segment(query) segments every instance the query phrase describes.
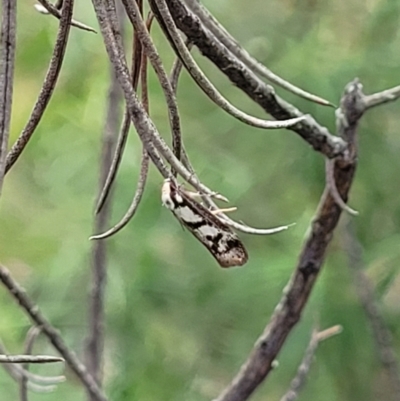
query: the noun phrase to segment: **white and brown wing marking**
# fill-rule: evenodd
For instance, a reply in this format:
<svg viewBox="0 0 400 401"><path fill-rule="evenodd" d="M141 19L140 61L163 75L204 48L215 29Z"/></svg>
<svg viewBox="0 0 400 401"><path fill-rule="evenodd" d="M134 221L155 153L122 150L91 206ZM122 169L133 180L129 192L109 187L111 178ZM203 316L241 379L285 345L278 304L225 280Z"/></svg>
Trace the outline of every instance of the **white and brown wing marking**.
<svg viewBox="0 0 400 401"><path fill-rule="evenodd" d="M246 263L248 259L247 251L235 232L208 209L188 195L184 190L178 187L170 180L166 179L162 188L162 202L164 206L171 210L177 219L210 251L221 267L226 267L240 266Z"/></svg>

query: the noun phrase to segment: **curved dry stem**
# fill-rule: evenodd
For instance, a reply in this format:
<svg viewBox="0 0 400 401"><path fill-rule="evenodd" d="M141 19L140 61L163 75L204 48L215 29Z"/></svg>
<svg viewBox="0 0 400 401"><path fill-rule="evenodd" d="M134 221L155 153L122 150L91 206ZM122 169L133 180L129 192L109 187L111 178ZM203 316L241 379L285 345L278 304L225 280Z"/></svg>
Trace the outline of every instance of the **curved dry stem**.
<svg viewBox="0 0 400 401"><path fill-rule="evenodd" d="M150 0L149 3L159 23L177 54L181 58L182 62L196 83L212 101L225 111L237 119L247 124L258 128L269 129L275 129L291 127L304 120L305 116L301 116L285 120L272 121L260 119L249 115L232 105L216 88L200 69L189 52L177 29L166 4L164 0ZM270 88L271 92L274 89Z"/></svg>
<svg viewBox="0 0 400 401"><path fill-rule="evenodd" d="M148 173L149 157L146 150L143 149L141 165L140 175L136 191L131 204L128 210L121 220L114 226L110 229L103 233L94 235L89 238L91 240L98 240L107 238L115 234L127 225L134 216L139 205L144 191Z"/></svg>
<svg viewBox="0 0 400 401"><path fill-rule="evenodd" d="M54 391L56 388L56 384L58 384L65 381L65 376L43 376L32 373L24 369L20 364L14 364L6 363L1 365L13 379L17 382L21 382L22 378L27 378L27 385L28 389L40 393L42 393ZM0 354L9 355L9 352L0 340Z"/></svg>
<svg viewBox="0 0 400 401"><path fill-rule="evenodd" d="M177 91L178 83L180 75L182 70L183 64L180 58L176 57L170 72L169 79L173 91L176 96ZM186 39L185 44L186 48L190 51L192 47L192 43Z"/></svg>
<svg viewBox="0 0 400 401"><path fill-rule="evenodd" d="M61 14L58 8L57 8L52 4L46 0L38 0L40 4L40 5L36 4L35 9L42 14L49 14L59 19L61 18ZM96 30L84 24L79 22L72 19L71 20L70 24L73 26L83 30L95 33L97 33Z"/></svg>
<svg viewBox="0 0 400 401"><path fill-rule="evenodd" d="M381 105L388 102L395 101L400 97L400 86L398 86L370 95L366 95L365 98L365 108L368 109L377 106Z"/></svg>
<svg viewBox="0 0 400 401"><path fill-rule="evenodd" d="M88 371L101 388L103 380L104 343L105 341L105 298L107 282L108 250L106 242L100 242L98 243L93 243L91 248L91 276L89 282L87 333L84 343L84 351L86 367ZM101 141L102 145L101 154L99 162L99 193L101 192L109 170L117 140L117 136L121 118L122 93L117 80L113 69L109 65L109 74L110 80L107 97L106 113L105 118ZM94 231L103 231L108 226L111 212L111 199L109 199L100 213L95 216L94 221ZM122 36L124 33L123 12L122 7L119 7L119 13L121 30ZM88 394L88 401L97 401L97 399L93 394Z"/></svg>
<svg viewBox="0 0 400 401"><path fill-rule="evenodd" d="M7 154L6 165L6 173L9 171L23 151L28 143L40 121L49 102L53 93L61 68L65 53L70 29L70 22L72 17L73 5L73 0L69 0L64 2L61 14L60 23L56 41L49 67L42 87L38 98L28 121L25 127L15 143Z"/></svg>
<svg viewBox="0 0 400 401"><path fill-rule="evenodd" d="M95 214L100 213L110 192L112 185L114 182L121 162L125 146L127 141L131 120L128 112L125 110L122 127L118 136L117 142L111 164L109 168L107 176L99 196L95 209Z"/></svg>
<svg viewBox="0 0 400 401"><path fill-rule="evenodd" d="M348 266L353 272L353 280L361 305L368 320L379 356L383 367L388 373L394 396L393 400L400 401L400 367L392 334L379 307L372 283L365 272L365 265L363 261L363 250L361 245L357 238L352 222L351 220L346 225L345 234L342 242L348 258Z"/></svg>
<svg viewBox="0 0 400 401"><path fill-rule="evenodd" d="M253 235L272 235L286 230L295 225L297 223L293 223L286 225L270 228L265 229L261 228L255 228L242 223L237 222L229 217L224 213L218 213L218 216L223 222L237 231ZM221 209L210 199L210 196L203 196L204 203L213 211L217 211Z"/></svg>
<svg viewBox="0 0 400 401"><path fill-rule="evenodd" d="M16 0L2 0L2 18L1 23L0 46L1 51L0 58L0 194L2 189L4 177L6 169L6 158L9 138L13 92L13 84L16 46L16 22L17 24Z"/></svg>
<svg viewBox="0 0 400 401"><path fill-rule="evenodd" d="M112 161L108 171L108 173L98 199L95 210L96 215L100 212L107 198L117 174L120 165L127 140L128 137L131 120L128 110L126 109L124 114L122 126L118 137ZM142 47L136 31L135 30L133 40L132 65L132 71L131 75L132 79L132 85L135 91L137 90L139 80L142 55ZM141 4L140 6L140 14L141 12Z"/></svg>
<svg viewBox="0 0 400 401"><path fill-rule="evenodd" d="M136 31L142 44L144 51L154 70L159 81L165 97L168 110L169 121L172 135L173 153L179 161L181 157L182 141L179 112L174 91L172 87L160 57L149 34L149 23L146 25L140 15L138 7L134 1L122 0L128 16Z"/></svg>
<svg viewBox="0 0 400 401"><path fill-rule="evenodd" d="M180 74L181 74L183 65L179 57L176 57L170 72L169 76L169 80L172 88L175 95L176 96ZM193 175L198 181L199 179L191 163L183 142L182 143L181 156L181 160L183 164ZM189 41L185 41L185 45L190 52L192 45Z"/></svg>
<svg viewBox="0 0 400 401"><path fill-rule="evenodd" d="M106 11L101 0L92 0L96 12L106 48L111 62L114 68L125 97L126 104L137 132L152 161L165 178L171 178L172 175L160 157L159 152L178 173L188 182L199 191L203 193L212 195L214 192L198 181L194 176L175 156L160 135L139 101L130 81L129 76L129 72L123 52L122 48L115 36L115 33L118 29L112 21L109 16L115 14L115 10L110 7Z"/></svg>
<svg viewBox="0 0 400 401"><path fill-rule="evenodd" d="M249 234L256 235L269 235L276 234L280 232L284 231L295 225L297 223L292 223L288 225L285 225L271 228L263 229L255 228L242 223L240 223L229 218L225 215L223 215L223 219L226 224L238 231Z"/></svg>
<svg viewBox="0 0 400 401"><path fill-rule="evenodd" d="M64 359L59 357L43 355L0 355L0 363L27 364L25 363L32 364L40 364L49 363L64 362Z"/></svg>
<svg viewBox="0 0 400 401"><path fill-rule="evenodd" d="M232 83L249 96L253 101L278 120L283 120L304 115L301 111L272 92L270 87L256 74L235 56L227 50L225 46L217 40L213 34L201 24L197 16L192 13L180 0L168 0L168 6L177 26L200 51L206 57L212 62L230 79ZM330 158L343 155L347 148L347 144L342 138L332 135L326 127L322 126L311 116L307 116L305 120L290 128L311 145L314 149Z"/></svg>
<svg viewBox="0 0 400 401"><path fill-rule="evenodd" d="M149 155L144 147L142 151L141 168L138 183L134 197L128 210L121 220L113 227L105 232L104 233L92 236L89 239L93 240L104 239L113 235L126 226L133 217L139 205L143 195L147 179L149 166ZM142 58L140 71L142 94L142 103L147 113L149 110L149 104L147 80L147 58L143 53Z"/></svg>
<svg viewBox="0 0 400 401"><path fill-rule="evenodd" d="M8 290L10 294L36 325L41 327L42 333L47 337L82 383L84 387L100 401L107 401L106 397L93 378L88 372L85 366L80 361L76 355L65 343L58 330L53 327L44 316L38 306L32 302L25 291L11 276L9 271L4 267L0 265L0 280ZM65 0L66 3L72 0Z"/></svg>
<svg viewBox="0 0 400 401"><path fill-rule="evenodd" d="M40 333L40 328L33 326L29 330L26 336L25 343L25 354L31 355L32 353L34 344L37 338ZM25 375L21 375L20 384L20 401L28 401L28 379ZM23 365L23 369L27 372L29 372L29 366L31 366L27 363Z"/></svg>
<svg viewBox="0 0 400 401"><path fill-rule="evenodd" d="M237 375L215 401L246 401L256 389L265 379L273 367L273 362L283 346L290 332L299 320L323 265L327 248L333 236L334 231L338 223L342 210L336 203L331 194L329 186L326 184L319 206L304 244L295 270L288 284L284 290L282 298L276 307L270 321L257 341L247 360L243 365ZM359 120L363 114L362 106L363 96L360 86L356 80L347 86L341 102L343 118L337 121L339 134L346 140L349 145L346 157L335 163L334 177L341 198L346 200L355 174L357 159L356 134Z"/></svg>
<svg viewBox="0 0 400 401"><path fill-rule="evenodd" d="M22 369L23 370L23 374L28 380L33 381L40 384L51 385L59 384L66 381L66 377L62 375L56 376L44 376L38 375Z"/></svg>
<svg viewBox="0 0 400 401"><path fill-rule="evenodd" d="M196 0L186 0L186 3L189 7L199 18L206 28L210 30L219 41L234 55L257 74L262 77L290 92L305 99L321 105L335 107L331 102L308 92L292 84L275 74L264 65L251 56L210 12L208 10L203 4Z"/></svg>
<svg viewBox="0 0 400 401"><path fill-rule="evenodd" d="M330 192L335 201L340 208L351 215L355 216L359 214L359 212L353 209L348 205L344 201L340 196L334 178L334 169L335 159L326 159L326 179L329 189L330 187Z"/></svg>
<svg viewBox="0 0 400 401"><path fill-rule="evenodd" d="M300 365L299 366L295 377L292 381L290 385L290 389L286 393L279 401L293 401L297 399L301 390L305 384L307 377L313 361L314 360L314 356L320 342L325 340L329 338L342 332L342 327L339 325L337 325L321 331L315 329L313 330L310 341Z"/></svg>

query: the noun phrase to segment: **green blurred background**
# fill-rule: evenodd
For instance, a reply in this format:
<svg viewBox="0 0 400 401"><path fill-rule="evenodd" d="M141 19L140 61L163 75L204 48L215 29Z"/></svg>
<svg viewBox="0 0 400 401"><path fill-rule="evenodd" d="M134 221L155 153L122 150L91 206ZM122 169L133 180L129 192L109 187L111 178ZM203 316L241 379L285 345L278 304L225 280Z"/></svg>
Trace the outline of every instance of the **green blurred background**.
<svg viewBox="0 0 400 401"><path fill-rule="evenodd" d="M294 268L306 232L324 186L324 159L292 132L282 130L269 132L247 127L216 108L184 73L178 90L186 148L200 176L208 186L226 195L239 210L231 216L261 228L296 222L293 228L276 236L262 237L240 235L249 250L250 260L243 269L221 270L209 254L160 204L161 175L152 167L148 185L136 218L110 241L106 315L107 319L104 373L107 393L112 401L210 400L220 392L238 370L270 316ZM89 283L93 206L97 191L99 160L109 78L109 71L101 36L73 29L56 92L35 135L6 180L0 205L0 260L24 286L73 349L81 355L87 330L87 299ZM338 104L344 85L358 76L368 94L399 84L400 46L400 2L377 0L298 1L294 0L208 1L204 3L249 52L288 81ZM322 329L338 323L344 326L344 333L322 343L300 400L342 401L394 399L387 376L381 366L368 322L356 294L343 245L344 225L339 225L323 271L300 323L295 327L279 357L279 366L252 399L257 400L277 400L283 395L295 373L316 322ZM363 247L366 271L375 288L381 311L392 333L397 354L400 347L400 258L399 235L400 213L400 135L399 102L371 110L363 117L359 132L360 146L359 166L349 204L361 212L355 221L357 235ZM18 3L18 45L11 142L17 138L31 111L43 80L58 27L55 19L36 13L30 1ZM137 179L141 147L133 133L126 149L115 193L112 222L118 221L129 205ZM0 289L0 337L12 353L21 353L29 321L4 289ZM206 60L197 57L207 74L233 103L254 115L266 116ZM30 401L85 400L86 396L75 376L67 370L67 380L52 394L30 394ZM163 96L154 74L150 73L151 114L164 138L170 138ZM312 104L277 89L280 94L334 132L334 110ZM0 369L0 401L18 399L18 386ZM98 29L90 1L76 4L75 18ZM169 69L173 59L167 43L155 25L155 40ZM41 374L62 373L62 367L48 366L31 369ZM36 353L54 352L43 338L36 345Z"/></svg>

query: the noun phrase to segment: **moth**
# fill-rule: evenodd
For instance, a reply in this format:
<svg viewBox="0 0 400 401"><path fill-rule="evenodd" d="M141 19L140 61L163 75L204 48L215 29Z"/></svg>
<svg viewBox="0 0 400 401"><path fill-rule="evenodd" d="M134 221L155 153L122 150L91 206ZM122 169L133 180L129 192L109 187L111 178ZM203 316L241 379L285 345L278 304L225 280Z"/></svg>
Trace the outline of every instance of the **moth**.
<svg viewBox="0 0 400 401"><path fill-rule="evenodd" d="M186 191L177 185L169 179L166 179L162 187L162 194L161 199L164 206L170 210L181 223L185 227L204 245L217 261L221 267L225 268L244 265L247 262L248 256L246 249L234 231L211 211L197 201Z"/></svg>

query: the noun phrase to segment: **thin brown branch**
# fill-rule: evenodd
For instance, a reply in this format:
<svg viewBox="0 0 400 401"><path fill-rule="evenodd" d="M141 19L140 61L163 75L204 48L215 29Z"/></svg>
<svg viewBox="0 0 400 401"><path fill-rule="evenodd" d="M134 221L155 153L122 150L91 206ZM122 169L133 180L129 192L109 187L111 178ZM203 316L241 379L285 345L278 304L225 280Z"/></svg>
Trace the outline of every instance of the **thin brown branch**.
<svg viewBox="0 0 400 401"><path fill-rule="evenodd" d="M142 155L141 166L139 179L135 194L133 198L130 206L125 214L122 218L118 223L108 230L99 234L94 235L89 238L91 240L101 240L110 237L118 232L128 224L135 214L139 205L143 195L148 173L149 161L149 157L146 150L143 148Z"/></svg>
<svg viewBox="0 0 400 401"><path fill-rule="evenodd" d="M276 95L274 91L225 47L213 34L202 25L197 16L192 13L180 0L168 0L168 7L178 28L183 31L187 38L229 78L233 83L266 111L279 121L302 116L302 112ZM319 125L310 115L290 129L298 134L316 150L330 158L342 155L346 148L346 144L343 139L331 134L326 127Z"/></svg>
<svg viewBox="0 0 400 401"><path fill-rule="evenodd" d="M91 240L105 239L115 234L128 224L135 214L143 195L147 179L149 166L149 157L145 148L143 148L142 153L140 173L138 183L134 197L128 210L121 220L113 227L105 232L90 237ZM141 84L142 94L141 92L142 103L147 113L149 112L149 104L147 80L147 58L143 53L140 71Z"/></svg>
<svg viewBox="0 0 400 401"><path fill-rule="evenodd" d="M330 188L326 185L318 208L302 250L295 270L285 290L283 295L262 335L258 339L250 355L236 376L232 381L215 401L246 401L272 370L272 364L280 351L288 335L294 326L298 322L323 265L327 248L330 242L342 211L330 194ZM357 160L356 141L355 137L359 119L363 114L362 105L363 96L360 84L356 80L347 86L341 102L341 117L338 121L338 132L349 145L346 157L336 162L334 174L336 185L342 199L347 199L355 172Z"/></svg>
<svg viewBox="0 0 400 401"><path fill-rule="evenodd" d="M114 155L102 190L99 196L95 211L96 214L100 212L115 180L122 158L131 125L131 118L127 109L126 109L124 114L122 126L118 138L115 148ZM133 44L131 73L132 85L136 93L138 86L141 66L142 54L142 46L136 30L135 29L133 36ZM142 1L141 0L137 2L141 15L142 13Z"/></svg>
<svg viewBox="0 0 400 401"><path fill-rule="evenodd" d="M44 393L54 391L56 388L56 384L58 384L65 381L65 376L51 376L47 377L35 374L32 373L26 370L19 364L4 363L0 365L7 371L7 372L16 382L20 383L23 378L27 379L27 386L29 390L34 391L40 393ZM0 340L0 354L7 355L11 355L4 346Z"/></svg>
<svg viewBox="0 0 400 401"><path fill-rule="evenodd" d="M337 325L328 329L318 332L317 330L313 330L309 344L305 352L304 356L298 369L295 377L292 381L289 389L286 393L279 401L293 401L297 399L300 391L304 386L314 358L314 356L320 342L334 335L339 334L342 330L342 326Z"/></svg>
<svg viewBox="0 0 400 401"><path fill-rule="evenodd" d="M25 343L25 354L30 355L32 354L34 344L36 339L40 332L40 328L34 326L31 327L26 336ZM20 386L20 401L28 401L28 380L27 376L21 375ZM27 363L23 365L23 369L27 372L29 371L29 366L31 366Z"/></svg>
<svg viewBox="0 0 400 401"><path fill-rule="evenodd" d="M398 86L370 95L366 95L365 98L365 105L366 109L367 109L387 103L392 101L396 101L400 96L400 86Z"/></svg>
<svg viewBox="0 0 400 401"><path fill-rule="evenodd" d="M38 0L40 4L41 5L35 5L36 10L42 14L49 14L57 18L57 19L61 19L61 14L57 5L53 5L49 2L46 0ZM97 33L96 30L88 26L73 19L72 18L70 23L72 27L73 26L83 30L95 33Z"/></svg>
<svg viewBox="0 0 400 401"><path fill-rule="evenodd" d="M183 65L182 62L179 57L176 57L170 72L169 76L169 80L173 91L176 96L178 84L179 78L180 77ZM185 46L187 47L188 51L190 51L192 47L192 43L189 41L185 41Z"/></svg>
<svg viewBox="0 0 400 401"><path fill-rule="evenodd" d="M92 244L91 275L88 315L88 334L85 344L85 358L87 369L97 383L100 388L102 385L102 367L105 333L105 294L107 278L107 265L108 261L107 248L107 244L104 240ZM110 84L108 94L106 118L103 131L102 142L102 149L99 168L99 195L101 194L107 178L116 145L121 112L122 98L122 93L115 75L114 71L110 65ZM95 232L102 232L108 226L111 209L112 198L108 197L107 201L99 213L95 215L94 228ZM95 401L96 396L88 392L88 400ZM121 31L123 31L123 23L121 18ZM122 8L119 15L122 17Z"/></svg>
<svg viewBox="0 0 400 401"><path fill-rule="evenodd" d="M159 81L165 97L168 110L169 121L171 129L172 137L173 153L179 161L181 157L182 140L179 111L175 95L167 74L157 50L149 34L149 32L153 16L149 15L147 23L144 23L136 3L123 0L124 5L129 19L138 35L143 47L144 52L149 60ZM175 176L175 170L171 171Z"/></svg>
<svg viewBox="0 0 400 401"><path fill-rule="evenodd" d="M0 363L14 363L12 364L18 363L27 364L25 363L34 364L42 364L49 363L64 362L64 359L59 357L43 355L0 355Z"/></svg>
<svg viewBox="0 0 400 401"><path fill-rule="evenodd" d="M34 324L41 327L43 333L49 340L60 354L71 369L76 375L86 389L96 397L96 401L107 401L106 397L86 368L80 361L74 352L67 346L58 330L55 329L44 316L37 305L33 303L24 290L11 276L9 271L4 267L0 265L0 280L24 311L27 314Z"/></svg>
<svg viewBox="0 0 400 401"><path fill-rule="evenodd" d="M275 74L264 65L251 56L230 34L208 10L203 4L196 0L186 0L185 2L189 7L200 19L203 25L212 32L215 36L228 50L253 71L260 76L298 96L321 105L334 107L330 102L320 97L305 91L283 79Z"/></svg>
<svg viewBox="0 0 400 401"><path fill-rule="evenodd" d="M45 111L53 93L61 68L64 57L69 35L70 27L70 22L72 17L73 5L73 0L64 0L58 33L54 49L48 70L44 82L37 100L29 119L21 134L7 155L6 164L6 173L9 171L23 151L28 143L39 123Z"/></svg>
<svg viewBox="0 0 400 401"><path fill-rule="evenodd" d="M176 53L195 82L203 91L215 104L235 118L242 122L251 126L266 129L276 129L292 127L301 121L305 119L305 115L297 116L292 118L276 120L266 120L254 117L233 106L217 89L200 69L188 50L176 27L168 8L165 0L149 0L150 6L166 36L170 42ZM273 88L268 89L273 93Z"/></svg>
<svg viewBox="0 0 400 401"><path fill-rule="evenodd" d="M348 264L353 273L354 283L359 299L371 328L377 351L379 355L382 365L387 372L392 386L394 399L400 400L400 367L393 344L392 335L385 322L376 300L373 287L371 282L365 273L365 265L363 261L363 252L362 247L358 240L352 224L350 220L346 226L345 237L343 242L343 246L346 251L348 258Z"/></svg>
<svg viewBox="0 0 400 401"><path fill-rule="evenodd" d="M341 198L336 186L334 179L334 169L335 159L326 159L325 163L326 175L326 182L330 188L330 192L337 204L339 206L346 212L354 216L358 215L359 213L344 202L345 201Z"/></svg>
<svg viewBox="0 0 400 401"><path fill-rule="evenodd" d="M197 180L194 176L176 157L160 135L153 123L148 116L138 98L133 88L129 78L129 72L122 47L115 33L118 29L110 15L114 17L115 13L113 7L108 6L106 11L102 0L92 0L99 23L108 55L114 67L119 82L124 93L126 104L137 132L153 163L165 178L173 176L161 158L160 154L166 159L173 169L198 190L206 194L216 194Z"/></svg>
<svg viewBox="0 0 400 401"><path fill-rule="evenodd" d="M2 0L2 14L0 40L0 129L0 195L2 189L6 166L6 159L10 128L13 91L14 66L15 62L16 38L16 0Z"/></svg>

